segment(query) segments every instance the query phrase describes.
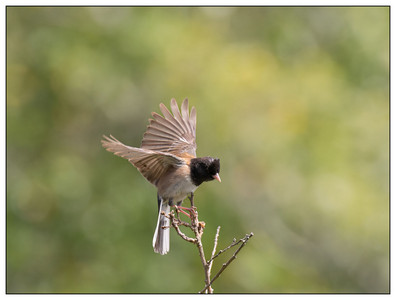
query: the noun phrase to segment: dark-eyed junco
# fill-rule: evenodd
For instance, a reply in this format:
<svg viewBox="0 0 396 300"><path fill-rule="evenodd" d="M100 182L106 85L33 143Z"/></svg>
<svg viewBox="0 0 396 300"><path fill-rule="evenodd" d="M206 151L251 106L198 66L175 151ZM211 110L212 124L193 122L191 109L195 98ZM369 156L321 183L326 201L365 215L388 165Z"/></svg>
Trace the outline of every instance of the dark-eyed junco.
<svg viewBox="0 0 396 300"><path fill-rule="evenodd" d="M169 230L170 220L160 213L164 211L167 215L170 211L170 206L179 205L187 196L192 197L193 193L202 182L215 179L219 181L220 162L218 158L206 157L196 158L196 111L194 106L189 114L188 98L184 100L180 111L175 99L171 99L171 107L172 115L163 103L159 104L163 116L154 112L143 138L140 148L131 147L123 144L112 136L104 136L102 143L103 147L114 154L129 160L149 182L156 186L158 191L157 195L159 214L156 228L153 239L153 247L155 252L163 255L169 252Z"/></svg>

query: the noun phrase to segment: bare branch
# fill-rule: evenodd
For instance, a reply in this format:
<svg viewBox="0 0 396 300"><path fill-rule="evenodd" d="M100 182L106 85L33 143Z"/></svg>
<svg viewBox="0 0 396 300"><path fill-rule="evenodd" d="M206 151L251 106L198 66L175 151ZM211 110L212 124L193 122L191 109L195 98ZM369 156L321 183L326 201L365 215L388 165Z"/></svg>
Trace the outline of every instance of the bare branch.
<svg viewBox="0 0 396 300"><path fill-rule="evenodd" d="M232 243L228 246L225 248L221 250L208 261L209 264L211 262L221 254L228 250L229 249L237 245L245 240L246 236L245 237L241 239L238 241L237 242L235 238L234 238Z"/></svg>
<svg viewBox="0 0 396 300"><path fill-rule="evenodd" d="M208 268L208 265L206 261L202 243L201 239L205 225L205 223L204 222L200 222L198 218L198 213L195 208L196 207L192 207L190 211L190 215L191 223L189 227L193 230L195 237L195 244L197 245L202 264L204 269L205 275L205 282L207 286L207 290L209 293L213 293L213 291L210 285L210 272Z"/></svg>
<svg viewBox="0 0 396 300"><path fill-rule="evenodd" d="M218 226L214 241L214 246L212 251L211 258L207 263L208 269L209 274L211 274L211 271L213 263L213 258L216 252L216 250L218 242L219 235L220 229L222 227Z"/></svg>
<svg viewBox="0 0 396 300"><path fill-rule="evenodd" d="M227 247L221 250L216 254L216 252L220 230L220 226L218 226L214 241L214 244L210 259L206 261L201 238L203 234L205 226L205 223L198 220L198 213L195 207L189 208L182 208L189 211L191 223L184 222L180 219L178 213L176 218L173 211L166 215L163 213L170 221L171 225L167 227L174 227L179 236L186 241L197 245L202 264L204 269L205 277L205 288L198 293L213 293L212 283L217 279L236 257L239 252L253 235L253 233L248 234L237 242L235 238L232 243ZM242 242L242 244L222 267L218 273L210 280L212 267L214 259L232 247L237 245ZM184 226L189 228L193 231L195 238L189 237L180 230L179 226ZM178 207L176 207L176 211L178 212Z"/></svg>
<svg viewBox="0 0 396 300"><path fill-rule="evenodd" d="M197 243L197 239L191 238L186 235L180 230L179 225L190 227L190 224L187 223L180 220L181 219L176 219L172 211L167 216L171 221L171 226L174 227L179 236L180 236L185 240L191 243Z"/></svg>
<svg viewBox="0 0 396 300"><path fill-rule="evenodd" d="M221 269L219 271L213 278L210 282L210 283L206 285L204 289L199 292L201 293L205 292L213 283L222 273L230 264L233 260L235 260L237 256L236 256L239 252L246 244L250 238L254 235L252 231L250 234L248 234L242 239L239 241L243 241L242 244L235 252L227 262L223 264Z"/></svg>

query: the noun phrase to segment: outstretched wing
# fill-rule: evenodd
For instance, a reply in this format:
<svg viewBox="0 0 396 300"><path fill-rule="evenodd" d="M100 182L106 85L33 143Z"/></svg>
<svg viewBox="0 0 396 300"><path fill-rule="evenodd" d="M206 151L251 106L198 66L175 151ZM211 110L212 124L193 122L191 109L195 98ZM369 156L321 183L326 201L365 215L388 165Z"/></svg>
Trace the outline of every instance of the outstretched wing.
<svg viewBox="0 0 396 300"><path fill-rule="evenodd" d="M106 150L126 159L133 164L148 181L153 184L156 185L159 179L171 168L175 168L186 163L184 160L170 153L165 153L144 149L132 147L125 145L112 136L110 134L110 138L106 136L103 136L102 145Z"/></svg>
<svg viewBox="0 0 396 300"><path fill-rule="evenodd" d="M181 106L181 112L175 99L171 99L171 107L172 115L165 105L161 103L160 108L163 116L153 112L152 115L154 119L150 119L150 123L143 137L141 148L156 151L178 155L185 153L187 153L192 156L196 157L196 112L195 107L191 107L191 112L189 113L188 99L184 100Z"/></svg>

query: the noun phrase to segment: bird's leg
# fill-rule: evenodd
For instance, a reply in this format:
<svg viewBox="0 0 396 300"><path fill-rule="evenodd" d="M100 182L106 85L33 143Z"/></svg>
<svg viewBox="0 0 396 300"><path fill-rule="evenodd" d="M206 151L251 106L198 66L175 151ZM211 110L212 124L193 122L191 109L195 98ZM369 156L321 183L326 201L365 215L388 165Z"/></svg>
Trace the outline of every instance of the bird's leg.
<svg viewBox="0 0 396 300"><path fill-rule="evenodd" d="M191 205L191 208L194 209L195 209L194 202L194 194L192 191L188 197L190 201Z"/></svg>
<svg viewBox="0 0 396 300"><path fill-rule="evenodd" d="M187 213L183 210L190 210L189 208L183 207L177 205L173 205L173 206L176 210L177 216L178 218L178 213L181 212L187 216L190 217L190 214Z"/></svg>
<svg viewBox="0 0 396 300"><path fill-rule="evenodd" d="M190 199L191 206L190 208L181 206L179 205L177 205L182 203L181 202L177 204L176 205L172 205L176 210L177 215L178 217L178 213L181 212L187 216L191 219L196 213L196 208L194 205L194 194L191 192L188 196L189 201ZM185 212L188 211L189 213Z"/></svg>

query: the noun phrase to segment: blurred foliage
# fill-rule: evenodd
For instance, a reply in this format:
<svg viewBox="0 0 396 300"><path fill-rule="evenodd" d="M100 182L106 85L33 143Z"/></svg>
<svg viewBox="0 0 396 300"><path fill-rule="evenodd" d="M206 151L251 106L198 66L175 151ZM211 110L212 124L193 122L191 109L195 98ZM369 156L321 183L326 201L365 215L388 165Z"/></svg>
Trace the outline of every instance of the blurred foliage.
<svg viewBox="0 0 396 300"><path fill-rule="evenodd" d="M151 112L174 97L180 102L187 96L198 114L197 134L198 154L216 156L221 159L221 184L214 182L204 184L195 192L201 220L206 222L204 242L209 254L217 226L222 226L218 249L252 231L256 234L214 286L216 293L389 293L389 7L89 7L7 7L7 292L12 293L195 293L204 287L203 271L195 247L171 233L171 252L165 256L154 254L151 243L157 216L156 190L128 162L105 151L100 144L102 134L112 134L128 145L139 146ZM220 268L220 260L215 263L213 272Z"/></svg>

